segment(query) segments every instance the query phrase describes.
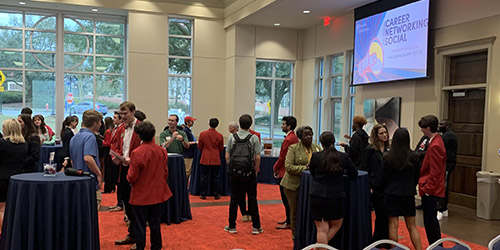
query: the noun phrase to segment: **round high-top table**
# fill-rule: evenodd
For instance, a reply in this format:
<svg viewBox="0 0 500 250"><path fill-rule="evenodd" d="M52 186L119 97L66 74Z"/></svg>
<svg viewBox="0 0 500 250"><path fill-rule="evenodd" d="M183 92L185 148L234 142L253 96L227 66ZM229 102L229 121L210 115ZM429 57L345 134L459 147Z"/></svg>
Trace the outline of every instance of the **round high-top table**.
<svg viewBox="0 0 500 250"><path fill-rule="evenodd" d="M75 249L96 250L100 249L97 205L95 180L90 177L67 176L63 173L58 173L54 176L43 176L43 173L30 173L11 176L7 198L1 238L1 249L17 249L30 250Z"/></svg>

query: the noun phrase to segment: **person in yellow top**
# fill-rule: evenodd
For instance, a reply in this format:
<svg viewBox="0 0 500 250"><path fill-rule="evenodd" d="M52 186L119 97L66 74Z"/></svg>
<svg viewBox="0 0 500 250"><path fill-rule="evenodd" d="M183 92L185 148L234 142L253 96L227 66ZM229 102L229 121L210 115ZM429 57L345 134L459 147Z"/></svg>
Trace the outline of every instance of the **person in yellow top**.
<svg viewBox="0 0 500 250"><path fill-rule="evenodd" d="M285 194L288 200L290 211L292 235L292 238L295 239L295 234L297 213L298 189L300 185L302 172L307 169L313 152L318 152L322 150L319 145L312 143L313 131L310 126L302 126L297 131L297 136L300 140L299 143L291 145L288 150L285 162L285 167L286 171L280 184L284 189Z"/></svg>

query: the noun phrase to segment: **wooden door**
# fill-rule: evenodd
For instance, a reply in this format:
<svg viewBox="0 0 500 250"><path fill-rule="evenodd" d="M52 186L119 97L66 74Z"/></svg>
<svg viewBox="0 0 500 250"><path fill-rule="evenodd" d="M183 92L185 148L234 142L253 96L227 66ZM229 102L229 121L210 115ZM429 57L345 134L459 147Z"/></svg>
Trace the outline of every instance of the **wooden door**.
<svg viewBox="0 0 500 250"><path fill-rule="evenodd" d="M450 186L449 203L476 209L476 197L477 193L476 172L481 171L483 136L483 130L485 103L485 89L474 89L472 90L466 90L466 97L453 97L451 92L449 92L448 119L453 123L452 128L456 133L459 142L457 156L457 163L450 180Z"/></svg>

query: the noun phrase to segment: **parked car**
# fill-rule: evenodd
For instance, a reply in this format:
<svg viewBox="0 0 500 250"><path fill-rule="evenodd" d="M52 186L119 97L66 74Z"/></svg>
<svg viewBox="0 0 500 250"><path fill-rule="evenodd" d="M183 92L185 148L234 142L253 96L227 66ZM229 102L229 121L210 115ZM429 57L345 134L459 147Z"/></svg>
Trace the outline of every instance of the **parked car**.
<svg viewBox="0 0 500 250"><path fill-rule="evenodd" d="M90 109L94 109L93 107L93 103L88 101L83 101L85 102L81 102L75 105L70 108L70 115L77 114L81 114L85 111ZM107 106L99 102L96 102L95 109L104 115L108 114L108 110Z"/></svg>

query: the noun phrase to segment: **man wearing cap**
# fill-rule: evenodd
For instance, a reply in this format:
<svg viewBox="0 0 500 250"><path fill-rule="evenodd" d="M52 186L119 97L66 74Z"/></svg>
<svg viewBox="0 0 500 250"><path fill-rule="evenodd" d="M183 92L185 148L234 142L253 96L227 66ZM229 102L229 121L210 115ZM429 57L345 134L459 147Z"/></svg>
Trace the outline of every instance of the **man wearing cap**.
<svg viewBox="0 0 500 250"><path fill-rule="evenodd" d="M179 119L177 115L173 114L168 117L168 126L160 135L160 145L165 148L166 148L168 153L172 153L183 154L184 148L189 148L189 142L186 133L181 129L177 127Z"/></svg>
<svg viewBox="0 0 500 250"><path fill-rule="evenodd" d="M183 131L186 133L188 141L189 147L188 149L184 151L184 158L186 169L186 175L189 181L190 173L191 175L192 163L196 148L196 140L191 130L194 124L194 122L197 119L191 116L187 116L184 118L184 122Z"/></svg>

